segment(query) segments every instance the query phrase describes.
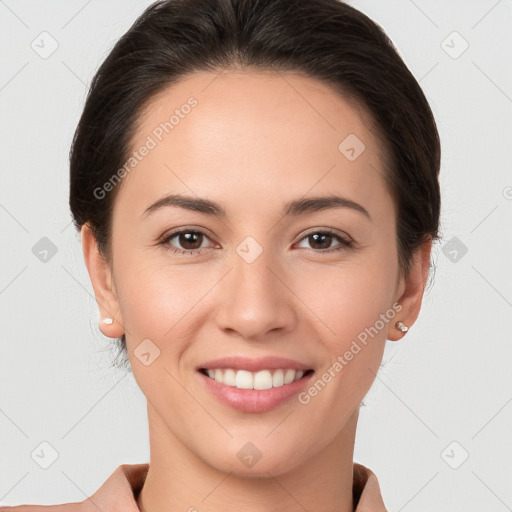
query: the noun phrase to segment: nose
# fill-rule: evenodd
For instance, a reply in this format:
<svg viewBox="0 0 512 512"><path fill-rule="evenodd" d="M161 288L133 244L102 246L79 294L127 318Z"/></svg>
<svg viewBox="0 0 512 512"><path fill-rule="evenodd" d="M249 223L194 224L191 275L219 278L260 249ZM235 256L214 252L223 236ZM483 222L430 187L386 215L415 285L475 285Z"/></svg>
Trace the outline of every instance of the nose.
<svg viewBox="0 0 512 512"><path fill-rule="evenodd" d="M218 302L215 319L217 325L220 329L234 333L248 340L259 341L268 338L271 333L273 337L282 335L294 330L297 322L296 299L292 293L293 285L289 283L286 274L271 258L271 251L264 251L255 260L249 263L237 255L233 259L233 267L226 277L220 283Z"/></svg>

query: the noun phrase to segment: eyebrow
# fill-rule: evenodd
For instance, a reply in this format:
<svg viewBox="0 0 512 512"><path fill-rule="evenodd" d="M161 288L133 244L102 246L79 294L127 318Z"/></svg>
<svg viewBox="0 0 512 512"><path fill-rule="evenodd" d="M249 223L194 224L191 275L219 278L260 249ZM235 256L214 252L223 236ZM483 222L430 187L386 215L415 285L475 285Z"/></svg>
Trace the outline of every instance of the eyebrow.
<svg viewBox="0 0 512 512"><path fill-rule="evenodd" d="M371 222L371 217L368 211L360 204L347 198L335 195L304 198L290 201L284 205L282 216L293 216L335 208L349 208L364 214ZM176 194L168 194L158 200L147 208L143 213L141 217L145 219L161 209L172 207L176 207L217 217L226 218L227 214L224 208L219 204L213 201L207 199Z"/></svg>

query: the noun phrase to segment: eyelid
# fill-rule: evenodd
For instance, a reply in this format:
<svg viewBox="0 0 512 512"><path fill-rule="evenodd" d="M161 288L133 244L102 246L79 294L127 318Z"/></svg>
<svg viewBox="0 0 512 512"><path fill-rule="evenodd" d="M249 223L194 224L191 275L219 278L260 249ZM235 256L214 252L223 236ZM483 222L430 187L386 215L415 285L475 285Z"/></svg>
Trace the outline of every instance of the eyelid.
<svg viewBox="0 0 512 512"><path fill-rule="evenodd" d="M311 228L301 233L298 237L299 243L304 238L310 235L317 233L324 233L333 235L343 240L348 243L355 243L355 241L346 233L342 231L336 229L330 228Z"/></svg>
<svg viewBox="0 0 512 512"><path fill-rule="evenodd" d="M206 228L194 226L184 225L186 226L177 227L169 231L164 233L158 240L160 241L168 239L168 238L184 232L189 232L200 233L206 236L211 239L214 236Z"/></svg>
<svg viewBox="0 0 512 512"><path fill-rule="evenodd" d="M184 226L182 227L176 228L170 231L163 234L158 240L159 243L165 244L167 240L173 238L177 235L184 233L198 233L202 235L210 240L213 238L209 232L206 228L202 228L191 226ZM199 251L196 248L195 252Z"/></svg>

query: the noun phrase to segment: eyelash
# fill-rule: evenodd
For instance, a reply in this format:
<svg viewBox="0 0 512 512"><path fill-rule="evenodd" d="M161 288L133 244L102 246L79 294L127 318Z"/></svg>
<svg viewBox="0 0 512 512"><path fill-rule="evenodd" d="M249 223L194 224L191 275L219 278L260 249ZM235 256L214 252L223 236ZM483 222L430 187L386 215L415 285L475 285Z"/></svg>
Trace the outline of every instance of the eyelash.
<svg viewBox="0 0 512 512"><path fill-rule="evenodd" d="M339 246L333 249L328 250L312 249L305 249L316 254L328 254L347 249L353 248L355 244L352 240L346 239L341 236L332 230L327 228L327 229L320 230L309 232L300 239L299 243L305 239L315 234L331 235L340 242ZM202 253L204 249L209 249L207 248L188 250L175 248L169 245L169 241L178 235L185 233L201 234L207 238L209 238L202 230L183 229L172 232L168 235L166 235L161 239L160 244L167 250L183 255L188 254L192 256Z"/></svg>

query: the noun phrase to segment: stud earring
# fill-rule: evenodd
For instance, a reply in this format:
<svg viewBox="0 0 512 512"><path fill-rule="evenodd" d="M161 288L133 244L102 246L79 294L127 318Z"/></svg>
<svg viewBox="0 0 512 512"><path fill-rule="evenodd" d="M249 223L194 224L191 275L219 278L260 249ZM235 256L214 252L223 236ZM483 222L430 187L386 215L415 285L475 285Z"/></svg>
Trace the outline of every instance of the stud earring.
<svg viewBox="0 0 512 512"><path fill-rule="evenodd" d="M103 318L103 323L110 325L113 323L113 319L111 318L105 318L104 320Z"/></svg>
<svg viewBox="0 0 512 512"><path fill-rule="evenodd" d="M404 335L408 330L408 327L404 325L401 321L397 321L399 322L396 322L395 327L401 331Z"/></svg>

